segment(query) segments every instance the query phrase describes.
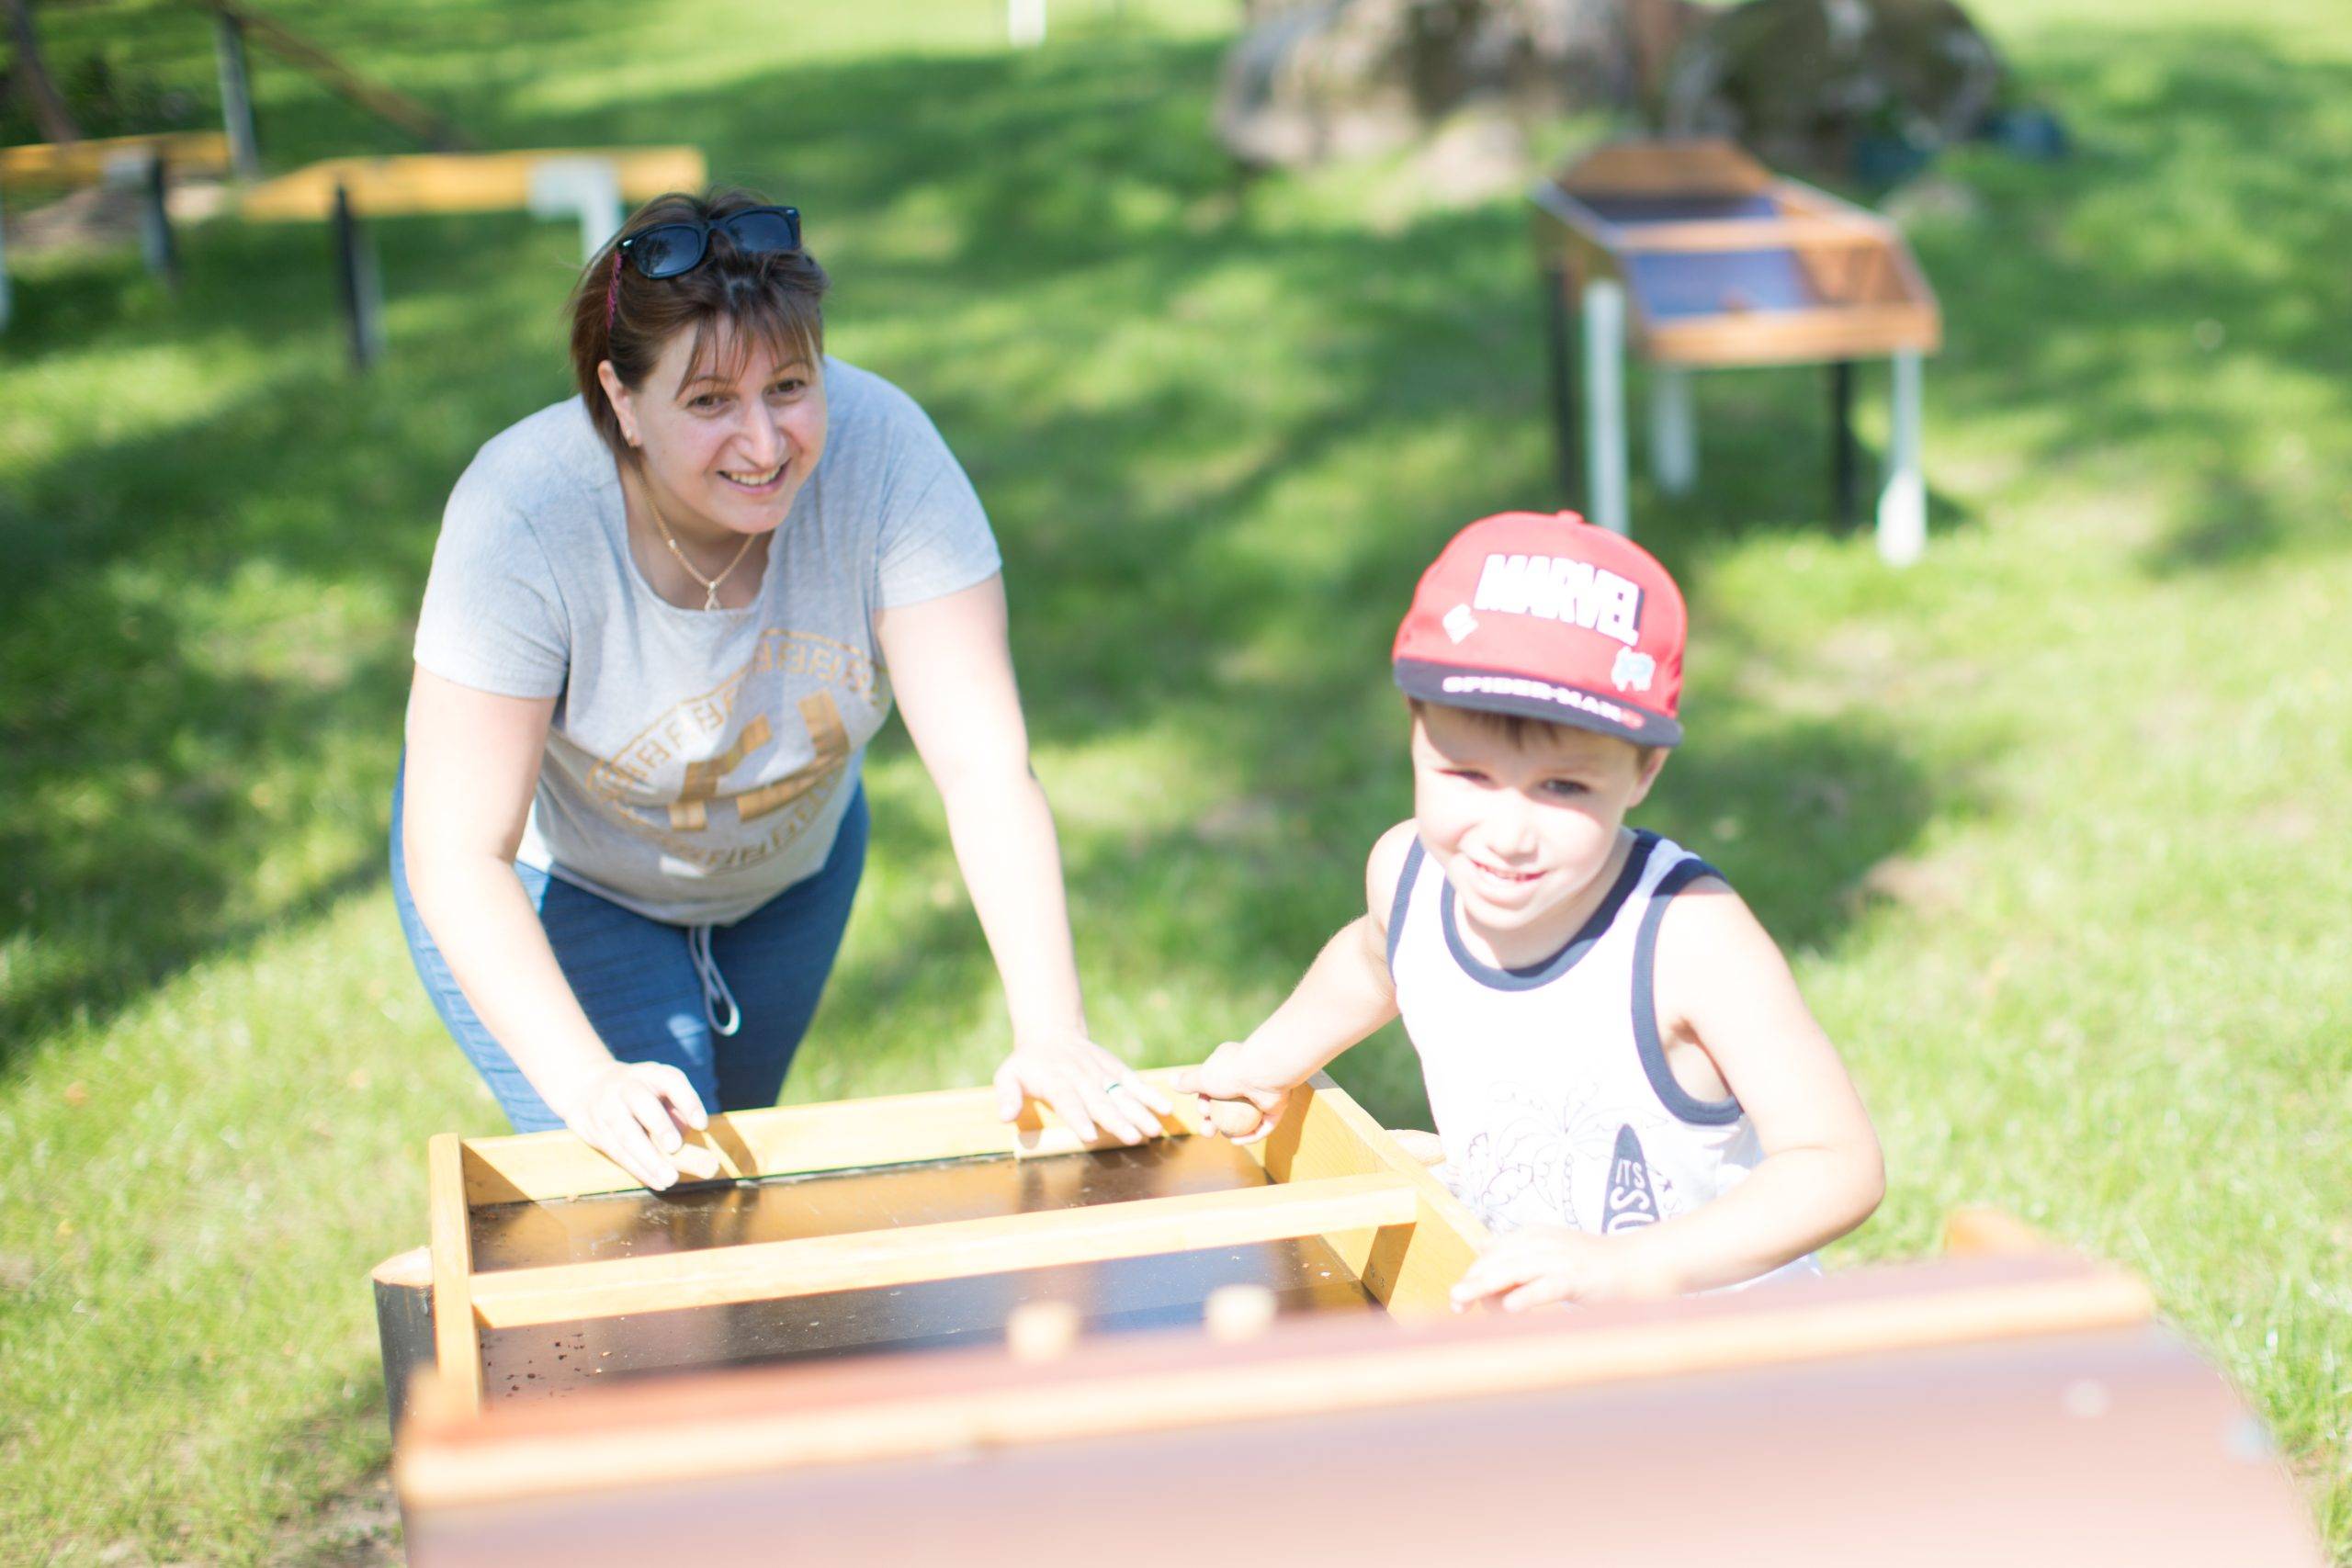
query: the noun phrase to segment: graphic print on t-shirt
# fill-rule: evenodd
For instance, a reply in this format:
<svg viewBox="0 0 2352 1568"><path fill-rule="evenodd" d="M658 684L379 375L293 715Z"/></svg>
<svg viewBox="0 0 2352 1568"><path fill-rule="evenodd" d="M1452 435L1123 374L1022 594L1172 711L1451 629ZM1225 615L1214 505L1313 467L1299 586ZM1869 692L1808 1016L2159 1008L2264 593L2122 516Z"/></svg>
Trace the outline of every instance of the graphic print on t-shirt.
<svg viewBox="0 0 2352 1568"><path fill-rule="evenodd" d="M695 831L707 827L707 804L716 800L732 804L740 820L748 823L791 804L838 775L850 751L847 734L838 707L830 693L820 691L801 699L798 711L815 749L811 762L779 780L730 796L719 796L719 784L752 755L766 746L773 736L765 715L755 716L732 748L718 758L687 765L685 784L679 800L668 808L672 828Z"/></svg>
<svg viewBox="0 0 2352 1568"><path fill-rule="evenodd" d="M665 854L708 872L752 865L786 849L818 819L845 777L852 744L837 694L874 706L876 702L876 672L862 649L816 634L771 628L762 635L750 660L712 691L672 705L613 757L601 759L589 774L588 785L616 822L658 843ZM715 829L737 829L772 818L776 819L760 838L713 845L695 838Z"/></svg>

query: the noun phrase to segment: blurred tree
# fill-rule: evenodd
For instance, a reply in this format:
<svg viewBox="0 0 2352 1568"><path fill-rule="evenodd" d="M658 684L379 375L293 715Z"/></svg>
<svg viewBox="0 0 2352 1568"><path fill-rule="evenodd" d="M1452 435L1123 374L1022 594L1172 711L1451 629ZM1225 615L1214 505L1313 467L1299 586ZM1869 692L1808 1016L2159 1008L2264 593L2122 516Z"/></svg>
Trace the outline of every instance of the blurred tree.
<svg viewBox="0 0 2352 1568"><path fill-rule="evenodd" d="M14 92L25 101L44 139L52 142L79 141L81 133L62 96L58 92L43 61L30 9L30 0L0 0L0 12L5 12L13 55L10 81Z"/></svg>
<svg viewBox="0 0 2352 1568"><path fill-rule="evenodd" d="M1664 126L1672 134L1733 138L1777 169L1883 188L1917 171L1940 148L1984 131L2007 92L2007 71L1992 43L1956 0L1743 0L1698 28L1674 57L1663 95Z"/></svg>
<svg viewBox="0 0 2352 1568"><path fill-rule="evenodd" d="M1413 140L1462 109L1485 109L1524 119L1601 110L1651 117L1668 61L1680 40L1712 14L1692 0L1248 0L1249 28L1228 55L1215 122L1224 144L1246 164L1301 164L1382 151Z"/></svg>

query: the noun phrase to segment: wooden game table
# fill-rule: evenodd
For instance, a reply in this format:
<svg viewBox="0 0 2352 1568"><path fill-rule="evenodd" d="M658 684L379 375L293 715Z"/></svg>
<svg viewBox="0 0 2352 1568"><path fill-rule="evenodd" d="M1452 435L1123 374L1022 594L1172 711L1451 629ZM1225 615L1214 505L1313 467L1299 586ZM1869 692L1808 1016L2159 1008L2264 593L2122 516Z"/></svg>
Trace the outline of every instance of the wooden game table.
<svg viewBox="0 0 2352 1568"><path fill-rule="evenodd" d="M2160 1325L2138 1279L2058 1251L1997 1215L1957 1218L1946 1260L1679 1301L1518 1314L1452 1314L1445 1293L1476 1251L1478 1225L1415 1158L1329 1081L1318 1078L1253 1151L1199 1135L1188 1104L1158 1145L1083 1147L1062 1130L998 1122L986 1089L715 1117L726 1179L657 1197L566 1134L434 1142L431 1265L422 1281L379 1279L390 1379L413 1381L397 1425L395 1475L413 1562L434 1565L726 1561L1033 1565L1042 1553L1249 1554L1290 1562L1917 1564L2315 1564L2319 1559L2295 1491L2229 1387Z"/></svg>
<svg viewBox="0 0 2352 1568"><path fill-rule="evenodd" d="M1624 362L1629 352L1648 364L1652 468L1660 491L1683 494L1695 484L1697 465L1691 370L1825 362L1831 367L1834 493L1840 521L1851 521L1858 464L1849 414L1856 361L1883 357L1891 363L1891 426L1886 477L1877 507L1878 550L1891 563L1909 563L1925 549L1926 492L1920 461L1921 358L1939 345L1941 321L1934 297L1897 229L1881 216L1769 170L1726 141L1668 140L1603 146L1532 187L1536 245L1543 276L1555 431L1564 482L1575 495L1579 439L1588 516L1621 533L1629 528Z"/></svg>

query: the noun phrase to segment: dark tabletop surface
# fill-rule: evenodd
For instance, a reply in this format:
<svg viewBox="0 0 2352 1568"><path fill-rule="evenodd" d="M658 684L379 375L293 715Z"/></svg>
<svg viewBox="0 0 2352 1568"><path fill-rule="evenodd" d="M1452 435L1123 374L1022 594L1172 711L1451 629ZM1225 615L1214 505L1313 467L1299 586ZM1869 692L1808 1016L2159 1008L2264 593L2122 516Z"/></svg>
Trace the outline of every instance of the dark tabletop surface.
<svg viewBox="0 0 2352 1568"><path fill-rule="evenodd" d="M483 1332L486 1401L556 1396L617 1379L847 1354L1001 1341L1009 1313L1024 1302L1063 1300L1077 1305L1088 1334L1197 1322L1206 1295L1225 1284L1257 1284L1272 1291L1282 1313L1371 1309L1372 1300L1327 1243L1305 1239L765 1302ZM1023 1160L997 1157L690 1188L670 1195L633 1193L481 1208L473 1217L475 1268L486 1271L822 1235L1261 1185L1267 1177L1248 1155L1222 1140L1186 1136L1145 1146Z"/></svg>

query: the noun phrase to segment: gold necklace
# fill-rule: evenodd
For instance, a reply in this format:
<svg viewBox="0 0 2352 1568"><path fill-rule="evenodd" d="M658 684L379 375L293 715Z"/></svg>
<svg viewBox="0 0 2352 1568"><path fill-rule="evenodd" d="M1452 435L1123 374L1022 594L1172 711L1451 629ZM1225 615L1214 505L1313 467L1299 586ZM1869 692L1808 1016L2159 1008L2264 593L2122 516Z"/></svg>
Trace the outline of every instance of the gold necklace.
<svg viewBox="0 0 2352 1568"><path fill-rule="evenodd" d="M744 559L756 536L746 536L735 557L716 577L705 578L688 559L669 527L658 505L653 500L649 488L644 498L663 541L679 564L695 582L706 589L705 611L715 611L720 608L718 596L719 587Z"/></svg>

